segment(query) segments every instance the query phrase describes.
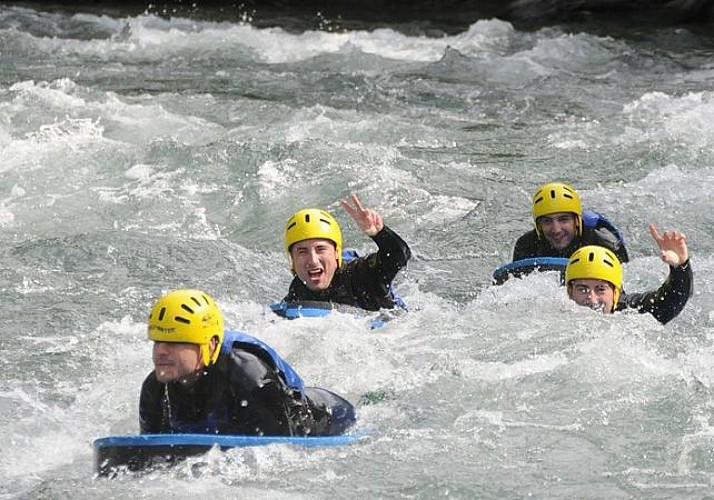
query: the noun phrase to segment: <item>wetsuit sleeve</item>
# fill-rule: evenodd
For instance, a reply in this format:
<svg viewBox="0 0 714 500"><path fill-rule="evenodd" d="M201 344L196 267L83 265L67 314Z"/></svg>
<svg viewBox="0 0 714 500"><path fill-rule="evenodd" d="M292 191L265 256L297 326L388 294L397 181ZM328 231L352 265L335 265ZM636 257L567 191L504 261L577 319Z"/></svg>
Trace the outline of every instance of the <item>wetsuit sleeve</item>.
<svg viewBox="0 0 714 500"><path fill-rule="evenodd" d="M352 291L356 297L364 296L389 297L390 286L400 269L406 266L408 261L411 257L411 250L403 239L385 225L377 234L372 237L379 249L376 253L372 253L364 258L359 258L354 260ZM369 292L362 294L362 290Z"/></svg>
<svg viewBox="0 0 714 500"><path fill-rule="evenodd" d="M250 346L233 349L230 354L231 362L230 378L231 390L234 398L233 407L237 409L248 408L261 433L265 435L304 435L310 432L312 425L310 410L301 394L288 386L280 373L269 360L269 356L262 356L258 349ZM232 418L242 418L246 414L240 409Z"/></svg>
<svg viewBox="0 0 714 500"><path fill-rule="evenodd" d="M618 303L617 310L629 308L635 308L642 313L649 312L664 325L677 316L683 309L693 292L693 274L689 260L677 268L670 266L669 275L666 281L657 291L632 294L620 299Z"/></svg>
<svg viewBox="0 0 714 500"><path fill-rule="evenodd" d="M378 276L382 283L386 285L390 284L396 276L399 270L406 266L408 261L411 257L411 251L406 242L398 235L385 225L377 234L372 237L379 249L376 255L375 262L375 266L379 271Z"/></svg>
<svg viewBox="0 0 714 500"><path fill-rule="evenodd" d="M161 391L162 385L156 378L153 371L143 382L140 396L139 409L139 417L140 431L142 434L147 433L163 433L168 431L163 414L162 399L163 396Z"/></svg>
<svg viewBox="0 0 714 500"><path fill-rule="evenodd" d="M532 230L519 237L514 247L513 256L512 261L516 261L528 258L536 257L537 255L536 245L537 237L535 230Z"/></svg>

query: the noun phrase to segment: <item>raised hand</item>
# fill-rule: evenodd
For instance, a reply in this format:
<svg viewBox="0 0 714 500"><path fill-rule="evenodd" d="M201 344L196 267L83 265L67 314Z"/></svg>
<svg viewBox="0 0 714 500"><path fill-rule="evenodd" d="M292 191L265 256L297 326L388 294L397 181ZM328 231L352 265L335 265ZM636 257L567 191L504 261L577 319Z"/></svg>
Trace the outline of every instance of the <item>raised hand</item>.
<svg viewBox="0 0 714 500"><path fill-rule="evenodd" d="M688 260L688 249L686 243L686 235L677 231L664 231L661 236L654 224L650 223L648 228L653 238L661 250L661 257L664 262L672 266L676 267L684 263Z"/></svg>
<svg viewBox="0 0 714 500"><path fill-rule="evenodd" d="M351 194L352 205L351 206L348 200L342 200L342 206L356 222L364 234L371 237L377 234L384 226L383 220L381 216L376 210L363 207L359 199L355 194Z"/></svg>

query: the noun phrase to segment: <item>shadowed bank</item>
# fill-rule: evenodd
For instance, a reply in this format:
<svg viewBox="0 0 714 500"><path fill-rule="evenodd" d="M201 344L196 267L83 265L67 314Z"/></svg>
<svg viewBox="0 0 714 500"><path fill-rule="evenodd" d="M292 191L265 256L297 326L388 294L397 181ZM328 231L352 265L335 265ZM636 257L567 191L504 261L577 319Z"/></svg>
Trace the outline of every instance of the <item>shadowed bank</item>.
<svg viewBox="0 0 714 500"><path fill-rule="evenodd" d="M508 1L490 0L305 0L297 2L288 0L248 0L240 1L198 0L158 0L151 2L144 0L112 1L107 0L76 0L69 2L26 1L22 2L0 2L0 5L13 5L69 12L91 12L110 15L137 15L145 13L168 17L175 16L232 21L243 19L258 27L277 25L297 31L309 29L338 30L359 28L366 24L371 26L408 24L403 31L437 34L458 32L480 19L497 18L511 22L520 29L535 28L554 23L602 22L604 26L669 26L681 24L710 24L714 18L714 0L512 0Z"/></svg>

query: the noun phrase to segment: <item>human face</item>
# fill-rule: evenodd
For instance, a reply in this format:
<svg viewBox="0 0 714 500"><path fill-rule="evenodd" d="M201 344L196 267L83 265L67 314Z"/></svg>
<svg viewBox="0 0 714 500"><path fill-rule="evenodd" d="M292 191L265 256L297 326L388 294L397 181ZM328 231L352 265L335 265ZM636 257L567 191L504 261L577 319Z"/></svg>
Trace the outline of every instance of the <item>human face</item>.
<svg viewBox="0 0 714 500"><path fill-rule="evenodd" d="M587 306L596 310L601 310L605 313L610 313L613 311L615 290L613 285L605 280L595 279L575 279L570 282L568 286L568 294L570 298L580 305Z"/></svg>
<svg viewBox="0 0 714 500"><path fill-rule="evenodd" d="M321 291L327 289L330 285L338 266L336 247L332 241L318 238L300 241L292 245L290 252L293 265L293 269L301 281L312 291Z"/></svg>
<svg viewBox="0 0 714 500"><path fill-rule="evenodd" d="M539 217L537 222L544 237L552 247L558 250L563 250L572 242L575 237L577 229L576 217L573 213L560 212Z"/></svg>
<svg viewBox="0 0 714 500"><path fill-rule="evenodd" d="M152 357L155 369L156 376L159 382L164 383L180 380L185 383L191 379L193 375L203 368L203 361L201 357L200 348L199 344L155 341L153 348Z"/></svg>

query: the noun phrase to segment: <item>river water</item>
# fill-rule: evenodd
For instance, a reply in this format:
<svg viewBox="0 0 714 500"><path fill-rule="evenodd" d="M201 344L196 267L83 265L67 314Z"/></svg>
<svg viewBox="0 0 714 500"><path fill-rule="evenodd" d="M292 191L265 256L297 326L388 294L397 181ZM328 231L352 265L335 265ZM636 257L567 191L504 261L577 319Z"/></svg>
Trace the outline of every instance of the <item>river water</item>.
<svg viewBox="0 0 714 500"><path fill-rule="evenodd" d="M453 34L364 27L347 30L298 31L241 22L57 13L0 6L0 314L2 318L0 404L4 443L0 457L0 499L197 498L706 498L714 482L714 278L714 93L714 37L694 28L621 29L605 33L596 26L554 26L526 31L498 19L480 20ZM223 308L228 326L248 331L273 345L310 384L333 389L359 405L359 425L370 437L346 447L306 450L280 446L210 453L175 468L107 480L93 477L92 441L107 435L137 433L138 388L152 367L144 323L152 302L167 289L191 286L207 290ZM516 237L531 228L530 197L539 184L562 179L579 188L585 206L606 214L626 236L631 259L624 272L628 291L655 289L667 272L646 229L648 222L687 234L695 277L695 293L683 313L666 327L636 312L605 316L570 303L550 272L490 286L492 269L509 260ZM283 224L293 212L308 205L330 209L342 224L346 245L365 253L375 248L338 205L354 191L411 245L415 257L394 283L412 311L371 332L367 320L344 314L289 322L272 316L267 305L283 297L291 278L282 244Z"/></svg>

